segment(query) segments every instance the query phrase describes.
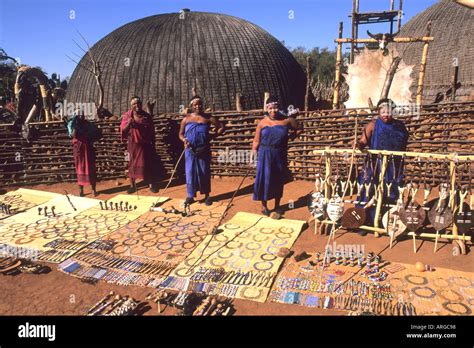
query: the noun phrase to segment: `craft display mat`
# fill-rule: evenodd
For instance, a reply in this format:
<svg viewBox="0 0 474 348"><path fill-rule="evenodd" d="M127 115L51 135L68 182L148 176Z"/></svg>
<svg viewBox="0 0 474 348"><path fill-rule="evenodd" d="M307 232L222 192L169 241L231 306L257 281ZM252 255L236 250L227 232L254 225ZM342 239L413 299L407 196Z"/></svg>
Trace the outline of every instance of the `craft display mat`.
<svg viewBox="0 0 474 348"><path fill-rule="evenodd" d="M46 203L51 199L60 195L55 193L44 191L28 189L21 188L14 191L7 192L6 194L0 196L0 204L4 203L11 205L10 209L12 213L12 215L10 215L0 212L0 220L7 218L27 210L40 204ZM2 226L2 222L0 221L0 227Z"/></svg>
<svg viewBox="0 0 474 348"><path fill-rule="evenodd" d="M312 266L308 263L308 259L300 262L291 259L280 271L274 283L271 291L268 300L272 302L287 303L303 305L314 308L316 304L311 302L315 296L327 295L334 296L334 294L331 294L317 290L321 280L323 284L330 283L339 284L351 279L363 281L368 280L361 275L362 271L356 266L353 267L341 265L335 265L334 262L326 265L323 273L321 273L322 266ZM289 288L285 287L284 282L289 280L301 283L308 282L308 290Z"/></svg>
<svg viewBox="0 0 474 348"><path fill-rule="evenodd" d="M195 202L191 207L191 216L183 216L176 214L160 212L149 212L133 222L101 239L105 242L113 242L113 248L109 251L86 248L65 263L63 270L74 276L78 274L90 274L83 269L92 268L110 270L108 276L112 272L125 274L130 273L136 273L143 276L149 275L154 277L167 275L194 250L199 243L212 232L213 228L220 220L226 208L222 203L211 207ZM141 268L145 270L147 266L156 266L156 268L148 267L149 272L135 272L109 266L113 264L118 265L120 260L124 260L130 263L141 263ZM172 199L159 206L164 209L179 208L182 200ZM81 267L74 266L74 272L67 272L73 261ZM130 282L123 285L132 285L138 278L129 278ZM95 261L90 261L92 256Z"/></svg>
<svg viewBox="0 0 474 348"><path fill-rule="evenodd" d="M385 281L379 282L383 284L390 283L393 301L412 303L416 309L417 315L462 315L466 308L471 308L470 316L474 307L474 273L464 272L441 268L437 268L432 272L418 272L414 266L409 264L393 263L397 265L402 265L405 269L389 275ZM273 302L288 303L283 300L281 293L285 291L298 293L303 297L307 295L320 295L325 293L315 291L282 289L280 284L284 278L296 278L305 279L319 283L321 266L309 267L307 260L297 263L293 261L283 268L275 281L268 299ZM361 274L366 268L360 269L356 266L352 267L341 265L337 265L333 262L326 266L322 277L323 281L330 279L336 282L344 282L351 279L372 283ZM440 292L453 302L452 307L457 313L445 309L443 305L447 300L440 297ZM428 299L418 296L411 290L416 287L421 287L420 292L424 296L435 294L433 298ZM412 284L406 280L407 275L414 282L420 285ZM453 290L463 298L461 298L448 290ZM463 305L455 304L460 301ZM432 290L424 289L425 286Z"/></svg>
<svg viewBox="0 0 474 348"><path fill-rule="evenodd" d="M414 266L409 264L401 264L406 268L389 276L387 280L391 285L392 292L394 293L395 299L410 302L415 306L418 315L471 315L474 308L474 273L441 268L436 268L431 272L418 272ZM424 296L430 295L434 291L435 296L429 299L418 296L412 291L416 287L420 287L418 293ZM442 306L447 302L452 302L448 307L451 311ZM465 313L467 307L470 309L470 313ZM407 281L406 276L412 282Z"/></svg>
<svg viewBox="0 0 474 348"><path fill-rule="evenodd" d="M264 285L238 285L238 289L232 297L252 300L260 302L265 302L273 280L280 266L284 259L276 255L282 247L290 248L302 230L305 221L283 219L277 220L259 215L242 212L238 212L231 220L219 227L222 232L216 235L208 236L170 275L171 279L189 279L202 267L207 268L222 269L227 272L234 272L247 273L253 276L264 274L270 280ZM229 296L222 292L220 287L216 286L210 290L210 294ZM168 287L177 290L188 290L189 283L181 287Z"/></svg>
<svg viewBox="0 0 474 348"><path fill-rule="evenodd" d="M70 203L66 196L62 195L54 198L43 204L11 217L4 220L5 224L0 228L0 244L5 244L12 247L19 247L23 249L41 252L39 259L50 262L60 262L71 256L86 245L114 231L137 218L151 207L152 203L157 201L157 197L145 196L140 197L125 195L118 195L107 201L112 203L124 201L138 208L130 211L102 210L99 205L99 200L69 195ZM76 250L63 250L45 245L59 239L80 243ZM47 216L37 214L39 208L49 207ZM55 216L50 212L51 206L55 206ZM33 257L37 257L37 253L32 252Z"/></svg>

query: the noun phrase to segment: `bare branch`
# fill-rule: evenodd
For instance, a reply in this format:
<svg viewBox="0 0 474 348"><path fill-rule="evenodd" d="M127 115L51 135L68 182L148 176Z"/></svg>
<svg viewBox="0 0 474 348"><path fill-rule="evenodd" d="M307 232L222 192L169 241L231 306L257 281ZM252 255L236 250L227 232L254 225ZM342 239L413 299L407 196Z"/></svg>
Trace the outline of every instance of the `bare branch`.
<svg viewBox="0 0 474 348"><path fill-rule="evenodd" d="M94 72L90 69L84 65L82 63L78 62L72 58L68 55L65 56L73 62L80 66L92 74L94 74Z"/></svg>
<svg viewBox="0 0 474 348"><path fill-rule="evenodd" d="M72 39L72 40L78 48L84 52L86 55L87 53L87 51L82 47L78 44L76 40Z"/></svg>

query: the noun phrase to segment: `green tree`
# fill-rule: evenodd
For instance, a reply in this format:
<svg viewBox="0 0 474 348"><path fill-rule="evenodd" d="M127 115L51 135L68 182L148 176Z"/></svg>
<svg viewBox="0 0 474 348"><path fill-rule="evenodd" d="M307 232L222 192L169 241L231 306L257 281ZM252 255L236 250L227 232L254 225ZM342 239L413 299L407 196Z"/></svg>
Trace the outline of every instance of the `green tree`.
<svg viewBox="0 0 474 348"><path fill-rule="evenodd" d="M312 80L327 81L333 81L335 77L336 52L325 48L321 49L317 47L311 49L307 49L304 47L300 46L292 49L290 47L289 50L304 70L306 72L306 59L309 55L310 60L311 76ZM343 63L342 68L342 73L346 73L347 68ZM343 59L349 57L349 54L344 54Z"/></svg>

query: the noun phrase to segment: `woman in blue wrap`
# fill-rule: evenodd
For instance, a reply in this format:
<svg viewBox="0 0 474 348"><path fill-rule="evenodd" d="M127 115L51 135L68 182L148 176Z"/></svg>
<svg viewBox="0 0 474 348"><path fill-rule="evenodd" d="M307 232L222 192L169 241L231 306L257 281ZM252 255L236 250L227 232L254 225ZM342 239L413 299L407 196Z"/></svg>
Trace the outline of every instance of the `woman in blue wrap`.
<svg viewBox="0 0 474 348"><path fill-rule="evenodd" d="M288 173L287 160L287 144L289 138L295 139L301 131L295 118L281 113L279 109L279 103L276 99L270 98L266 101L266 105L267 115L257 124L256 133L253 141L252 152L252 162L256 156L257 165L255 182L254 187L253 200L261 201L262 205L262 214L269 216L270 212L267 205L268 200L275 199L275 210L277 217L281 217L280 201L283 194L283 187ZM292 131L290 137L288 131Z"/></svg>
<svg viewBox="0 0 474 348"><path fill-rule="evenodd" d="M368 145L370 149L377 150L400 151L406 151L409 134L403 122L392 117L392 112L396 107L395 103L389 99L383 99L378 102L377 106L379 115L377 119L373 120L367 124L361 137L356 145L357 149L363 149ZM392 156L387 164L384 180L387 185L391 183L390 192L384 186L383 200L387 203L395 203L399 196L398 188L403 180L403 165L401 156ZM359 183L363 184L371 181L374 185L370 185L370 192L365 192L365 188L362 189L361 195L358 199L358 201L368 202L374 196L375 186L378 182L381 164L381 158L373 155L368 155L366 162L359 178ZM375 214L375 208L373 207L368 210L370 218L373 224ZM360 231L360 235L365 235L366 231Z"/></svg>
<svg viewBox="0 0 474 348"><path fill-rule="evenodd" d="M190 104L191 114L187 114L181 122L179 136L185 147L185 169L187 189L187 196L185 204L193 204L197 191L205 195L205 204L211 206L212 202L209 196L211 189L211 171L210 167L211 161L211 155L210 144L211 136L209 132L211 124L216 128L215 137L224 133L224 128L220 122L214 116L204 113L203 102L199 96L196 96L191 99Z"/></svg>

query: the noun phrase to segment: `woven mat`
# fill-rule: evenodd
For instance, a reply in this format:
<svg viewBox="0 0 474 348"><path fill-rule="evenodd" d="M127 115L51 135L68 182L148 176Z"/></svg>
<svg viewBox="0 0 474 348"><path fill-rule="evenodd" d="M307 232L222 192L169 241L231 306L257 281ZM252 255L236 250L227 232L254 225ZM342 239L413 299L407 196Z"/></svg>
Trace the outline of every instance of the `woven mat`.
<svg viewBox="0 0 474 348"><path fill-rule="evenodd" d="M326 267L321 278L321 266L313 266L307 261L298 262L290 261L282 270L275 281L269 296L269 301L291 304L296 304L310 307L333 308L344 310L351 310L349 306L344 308L344 302L350 298L363 298L360 308L356 303L352 310L356 311L362 308L366 312L379 315L472 315L474 294L474 273L463 272L440 268L432 272L417 272L414 266L407 264L394 264L402 269L392 274L388 270L391 266L382 266L381 271L385 271L388 275L386 280L378 283L369 280L363 273L366 268L351 267L332 263ZM388 298L375 296L377 284L389 286L389 294ZM379 312L363 301L369 301L375 297L383 299L376 303L383 302ZM351 281L367 284L368 291L361 293L360 288L348 286ZM399 303L406 304L406 307L396 307ZM408 312L408 307L415 308L412 312Z"/></svg>
<svg viewBox="0 0 474 348"><path fill-rule="evenodd" d="M269 298L270 301L283 303L304 305L310 307L322 307L321 302L325 295L332 294L338 292L338 288L341 284L350 279L361 280L367 280L361 276L358 276L359 268L356 266L353 267L333 264L326 265L323 273L320 272L322 268L321 263L317 266L311 265L308 260L297 262L291 258L278 275L273 285Z"/></svg>
<svg viewBox="0 0 474 348"><path fill-rule="evenodd" d="M0 204L4 203L10 205L10 209L11 213L10 215L4 213L0 211L0 220L7 218L11 216L25 211L31 208L36 206L47 202L51 199L60 195L58 194L44 191L28 189L21 188L17 190L12 191L0 196ZM3 225L0 223L0 227Z"/></svg>
<svg viewBox="0 0 474 348"><path fill-rule="evenodd" d="M401 264L406 268L390 276L388 280L395 298L401 301L411 302L417 310L417 315L471 315L474 310L474 273L470 272L465 272L442 268L437 268L431 272L418 272L414 266L409 264Z"/></svg>
<svg viewBox="0 0 474 348"><path fill-rule="evenodd" d="M156 212L150 212L124 227L94 243L60 265L60 270L80 278L87 278L106 281L123 285L155 286L181 262L187 257L206 236L212 232L213 227L217 224L225 210L225 206L215 204L210 207L203 204L196 203L191 205L191 214L187 216L172 213ZM180 208L181 200L173 199L161 205L162 209Z"/></svg>
<svg viewBox="0 0 474 348"><path fill-rule="evenodd" d="M207 237L173 272L159 287L178 290L186 290L264 302L283 259L276 255L281 247L291 248L303 227L305 221L281 219L277 220L254 214L239 212L227 223L218 228L223 231L216 235Z"/></svg>
<svg viewBox="0 0 474 348"><path fill-rule="evenodd" d="M57 263L63 261L92 242L114 231L132 221L148 210L152 203L156 201L156 197L143 196L139 199L135 196L119 195L108 201L113 203L127 201L132 207L132 211L101 210L99 200L81 197L69 196L70 203L66 196L62 195L52 199L45 204L38 206L42 208L48 207L47 216L39 215L37 208L33 208L4 220L8 223L0 229L0 243L5 244L10 254L20 252L28 258ZM54 216L51 211L53 205L56 209Z"/></svg>

